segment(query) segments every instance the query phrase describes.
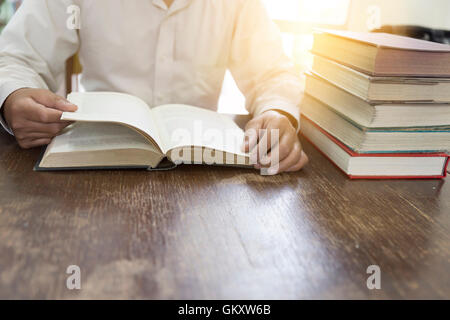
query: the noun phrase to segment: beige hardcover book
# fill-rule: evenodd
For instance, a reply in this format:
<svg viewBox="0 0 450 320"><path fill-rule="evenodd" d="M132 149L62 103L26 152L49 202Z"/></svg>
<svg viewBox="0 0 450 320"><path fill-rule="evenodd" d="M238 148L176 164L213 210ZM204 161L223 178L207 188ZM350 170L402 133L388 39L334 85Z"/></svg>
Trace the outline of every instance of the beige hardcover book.
<svg viewBox="0 0 450 320"><path fill-rule="evenodd" d="M416 78L394 77L376 77L368 75L346 66L320 56L314 56L312 71L313 73L337 86L362 99L372 103L389 102L411 102L434 103L450 103L450 79L432 78Z"/></svg>
<svg viewBox="0 0 450 320"><path fill-rule="evenodd" d="M318 76L307 72L305 92L362 126L369 128L404 127L427 127L450 126L450 104L390 102L384 102L372 103L358 97L346 91Z"/></svg>
<svg viewBox="0 0 450 320"><path fill-rule="evenodd" d="M347 117L340 114L318 100L306 94L301 107L302 115L312 121L354 151L358 153L413 153L436 152L447 152L450 148L450 127L399 128L381 128L377 129L364 127L359 125Z"/></svg>

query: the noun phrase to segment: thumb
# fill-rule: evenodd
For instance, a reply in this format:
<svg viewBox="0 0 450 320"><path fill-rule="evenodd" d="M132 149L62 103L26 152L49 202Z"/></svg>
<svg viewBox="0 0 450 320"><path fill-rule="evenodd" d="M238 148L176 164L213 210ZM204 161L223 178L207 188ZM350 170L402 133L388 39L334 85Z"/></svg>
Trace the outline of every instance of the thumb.
<svg viewBox="0 0 450 320"><path fill-rule="evenodd" d="M78 108L78 107L64 98L55 94L48 90L38 90L32 94L35 101L47 107L65 112L75 112Z"/></svg>

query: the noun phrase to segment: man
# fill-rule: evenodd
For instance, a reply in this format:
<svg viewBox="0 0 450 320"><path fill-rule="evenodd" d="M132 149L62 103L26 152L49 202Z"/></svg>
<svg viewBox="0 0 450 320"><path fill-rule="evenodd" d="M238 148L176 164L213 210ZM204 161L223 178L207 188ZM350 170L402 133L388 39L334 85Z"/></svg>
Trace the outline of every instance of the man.
<svg viewBox="0 0 450 320"><path fill-rule="evenodd" d="M299 170L309 161L298 140L299 106L302 95L300 82L291 62L283 53L280 34L269 18L260 0L29 0L24 3L0 37L0 102L3 126L14 135L22 148L30 148L47 144L68 124L59 120L63 111L76 111L75 106L53 93L63 81L65 61L78 51L84 69L82 83L87 91L115 91L129 93L140 97L152 106L173 103L183 103L216 110L225 71L229 68L240 89L246 96L247 108L253 117L246 127L247 137L244 147L245 151L256 150L262 137L257 134L262 129L279 129L279 141L268 140L269 147L279 142L279 166L268 169L269 174ZM80 8L80 29L71 28L68 13L74 8ZM258 160L257 169L270 163L270 152Z"/></svg>

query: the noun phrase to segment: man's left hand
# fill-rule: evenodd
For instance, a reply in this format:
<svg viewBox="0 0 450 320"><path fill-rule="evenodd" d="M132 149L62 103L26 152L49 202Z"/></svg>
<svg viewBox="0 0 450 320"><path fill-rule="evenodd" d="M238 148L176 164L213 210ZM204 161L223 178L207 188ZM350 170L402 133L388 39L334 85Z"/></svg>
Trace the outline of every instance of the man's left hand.
<svg viewBox="0 0 450 320"><path fill-rule="evenodd" d="M302 149L296 129L287 116L279 112L273 110L269 110L254 118L248 122L245 128L246 136L243 147L244 152L250 152L256 169L267 168L267 174L272 175L284 172L293 172L302 169L309 161L307 156ZM278 149L278 162L272 151ZM278 130L278 139L276 139L276 131L272 130Z"/></svg>

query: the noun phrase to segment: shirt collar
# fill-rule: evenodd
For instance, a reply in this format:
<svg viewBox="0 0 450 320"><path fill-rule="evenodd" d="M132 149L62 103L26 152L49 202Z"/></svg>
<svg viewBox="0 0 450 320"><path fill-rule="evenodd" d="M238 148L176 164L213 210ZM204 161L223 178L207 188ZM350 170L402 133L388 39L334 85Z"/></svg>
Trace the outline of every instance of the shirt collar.
<svg viewBox="0 0 450 320"><path fill-rule="evenodd" d="M155 5L155 6L160 8L164 10L167 10L167 7L164 1L162 0L153 0L153 5Z"/></svg>
<svg viewBox="0 0 450 320"><path fill-rule="evenodd" d="M190 5L190 3L194 0L175 0L172 4L170 8L167 8L167 6L163 0L153 0L153 4L158 7L164 10L168 11L168 14L172 14L179 11L184 9Z"/></svg>

